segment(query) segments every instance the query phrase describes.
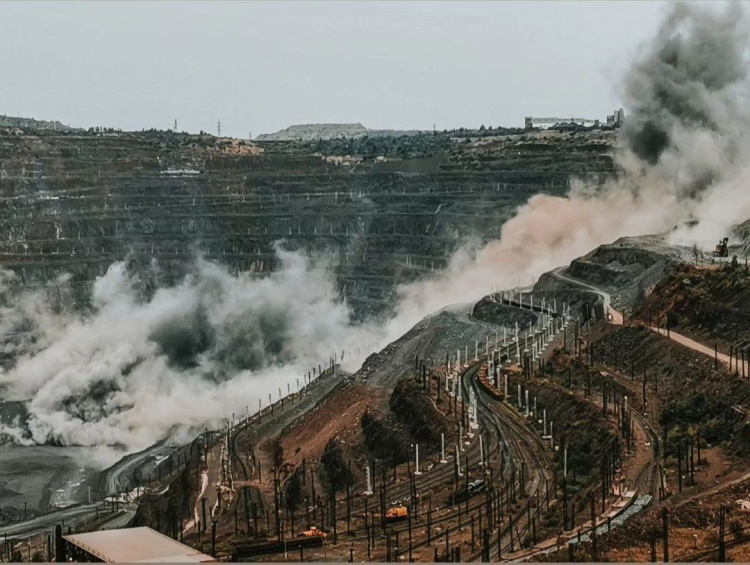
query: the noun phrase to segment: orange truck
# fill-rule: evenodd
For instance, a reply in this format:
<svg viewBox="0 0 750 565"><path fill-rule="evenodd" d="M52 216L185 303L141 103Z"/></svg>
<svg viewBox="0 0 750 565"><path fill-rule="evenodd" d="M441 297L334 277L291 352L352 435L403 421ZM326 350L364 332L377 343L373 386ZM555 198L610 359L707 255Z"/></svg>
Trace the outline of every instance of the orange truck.
<svg viewBox="0 0 750 565"><path fill-rule="evenodd" d="M317 537L326 538L328 534L314 526L313 525L310 529L302 532L302 536L307 537Z"/></svg>

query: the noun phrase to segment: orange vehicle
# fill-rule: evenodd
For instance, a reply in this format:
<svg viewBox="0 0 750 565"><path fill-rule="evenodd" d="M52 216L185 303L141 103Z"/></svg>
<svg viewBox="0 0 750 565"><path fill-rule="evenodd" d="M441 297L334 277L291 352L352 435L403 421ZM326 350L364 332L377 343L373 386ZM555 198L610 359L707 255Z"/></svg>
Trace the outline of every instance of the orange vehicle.
<svg viewBox="0 0 750 565"><path fill-rule="evenodd" d="M302 532L302 536L307 537L317 537L326 538L328 534L314 526L313 525L310 529Z"/></svg>
<svg viewBox="0 0 750 565"><path fill-rule="evenodd" d="M391 508L386 511L386 521L397 521L402 520L408 518L409 513L409 509L404 506L400 506Z"/></svg>

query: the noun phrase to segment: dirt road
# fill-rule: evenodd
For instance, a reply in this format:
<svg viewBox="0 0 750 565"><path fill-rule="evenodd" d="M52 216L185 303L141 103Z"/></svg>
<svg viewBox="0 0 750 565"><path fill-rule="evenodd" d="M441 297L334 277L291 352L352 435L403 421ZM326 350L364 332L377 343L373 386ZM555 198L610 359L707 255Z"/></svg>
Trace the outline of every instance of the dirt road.
<svg viewBox="0 0 750 565"><path fill-rule="evenodd" d="M669 332L661 328L650 326L651 330L665 336L667 336L674 341L686 347L695 351L712 357L716 356L720 362L728 366L730 364L730 360L729 356L722 353L716 353L715 350L696 341L685 336L670 330Z"/></svg>

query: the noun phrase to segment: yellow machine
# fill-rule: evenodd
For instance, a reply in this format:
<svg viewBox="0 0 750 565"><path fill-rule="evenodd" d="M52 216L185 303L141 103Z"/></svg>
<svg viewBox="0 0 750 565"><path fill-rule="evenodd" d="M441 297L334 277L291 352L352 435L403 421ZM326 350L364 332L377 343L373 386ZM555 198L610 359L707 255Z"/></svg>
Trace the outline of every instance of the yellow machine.
<svg viewBox="0 0 750 565"><path fill-rule="evenodd" d="M714 257L728 257L728 238L725 238L719 242L716 246L713 253Z"/></svg>
<svg viewBox="0 0 750 565"><path fill-rule="evenodd" d="M327 533L320 530L317 527L313 526L308 530L302 532L302 536L307 537L318 537L325 538L327 537Z"/></svg>
<svg viewBox="0 0 750 565"><path fill-rule="evenodd" d="M396 521L408 518L409 513L409 509L404 506L400 506L388 509L385 516L387 521Z"/></svg>

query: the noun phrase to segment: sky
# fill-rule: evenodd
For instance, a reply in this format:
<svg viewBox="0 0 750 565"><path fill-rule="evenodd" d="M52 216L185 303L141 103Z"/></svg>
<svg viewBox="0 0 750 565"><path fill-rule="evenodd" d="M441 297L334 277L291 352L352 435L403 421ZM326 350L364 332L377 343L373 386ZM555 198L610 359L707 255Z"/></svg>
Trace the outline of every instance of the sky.
<svg viewBox="0 0 750 565"><path fill-rule="evenodd" d="M132 130L173 127L175 118L181 131L216 133L219 119L223 134L243 138L301 123L359 122L370 128L420 129L491 126L523 126L524 116L601 118L621 106L620 80L640 45L656 31L665 6L659 2L374 2L0 2L0 78L0 114L58 120L75 127L106 126Z"/></svg>

